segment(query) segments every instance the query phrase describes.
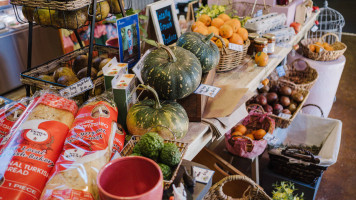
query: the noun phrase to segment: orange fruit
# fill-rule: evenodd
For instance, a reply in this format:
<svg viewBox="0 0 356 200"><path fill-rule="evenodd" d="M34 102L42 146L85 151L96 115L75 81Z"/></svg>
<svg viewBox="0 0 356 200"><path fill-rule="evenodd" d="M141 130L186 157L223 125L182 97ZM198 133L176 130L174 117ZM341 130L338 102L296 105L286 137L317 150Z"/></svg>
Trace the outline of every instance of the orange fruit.
<svg viewBox="0 0 356 200"><path fill-rule="evenodd" d="M260 129L258 130L253 132L253 135L256 140L257 140L264 139L262 138L266 135L266 131L262 129Z"/></svg>
<svg viewBox="0 0 356 200"><path fill-rule="evenodd" d="M231 19L232 18L228 15L224 13L221 14L217 17L220 18L224 20L224 22L225 22Z"/></svg>
<svg viewBox="0 0 356 200"><path fill-rule="evenodd" d="M240 29L241 25L240 21L237 19L230 19L232 20L228 20L228 21L224 23L228 25L229 25L233 28L233 32L235 33Z"/></svg>
<svg viewBox="0 0 356 200"><path fill-rule="evenodd" d="M224 38L229 38L233 35L233 31L232 27L226 24L225 24L221 26L219 30L220 36Z"/></svg>
<svg viewBox="0 0 356 200"><path fill-rule="evenodd" d="M215 35L219 35L219 29L214 26L210 26L209 28L208 26L208 34L214 33ZM212 40L214 41L218 38L215 37L213 37Z"/></svg>
<svg viewBox="0 0 356 200"><path fill-rule="evenodd" d="M264 86L267 86L269 82L269 79L267 78L265 79L261 82Z"/></svg>
<svg viewBox="0 0 356 200"><path fill-rule="evenodd" d="M234 131L236 132L231 133L231 136L239 135L242 136L244 134L238 131Z"/></svg>
<svg viewBox="0 0 356 200"><path fill-rule="evenodd" d="M236 132L242 132L240 133L245 134L247 130L247 129L244 125L240 124L238 125L234 128L235 133Z"/></svg>
<svg viewBox="0 0 356 200"><path fill-rule="evenodd" d="M334 51L333 47L329 46L325 46L324 49L328 51Z"/></svg>
<svg viewBox="0 0 356 200"><path fill-rule="evenodd" d="M248 38L248 31L244 28L240 28L237 30L237 34L239 34L242 38L245 42Z"/></svg>
<svg viewBox="0 0 356 200"><path fill-rule="evenodd" d="M211 26L215 26L215 27L219 28L224 24L224 20L220 18L214 18L211 23Z"/></svg>
<svg viewBox="0 0 356 200"><path fill-rule="evenodd" d="M194 32L195 32L205 35L209 34L208 29L208 28L201 26L196 27L193 31Z"/></svg>
<svg viewBox="0 0 356 200"><path fill-rule="evenodd" d="M204 26L210 26L212 20L211 19L208 15L204 14L202 14L198 19L197 21L200 21L206 25Z"/></svg>
<svg viewBox="0 0 356 200"><path fill-rule="evenodd" d="M230 37L229 42L232 43L240 45L243 45L244 41L243 41L242 37L239 37L241 36L236 33L232 33L234 34Z"/></svg>
<svg viewBox="0 0 356 200"><path fill-rule="evenodd" d="M222 48L223 46L223 44L220 39L217 39L216 42L215 42L218 47L218 48ZM229 41L225 38L223 38L224 42L225 42L225 46L228 47L229 43Z"/></svg>
<svg viewBox="0 0 356 200"><path fill-rule="evenodd" d="M204 23L200 21L195 21L197 22L194 22L191 29L193 30L199 26L201 26L206 27Z"/></svg>
<svg viewBox="0 0 356 200"><path fill-rule="evenodd" d="M245 136L253 140L255 139L253 135L254 134L249 134L245 135Z"/></svg>
<svg viewBox="0 0 356 200"><path fill-rule="evenodd" d="M265 67L267 65L268 61L268 55L266 53L262 52L258 52L255 57L255 61L257 65L261 67Z"/></svg>
<svg viewBox="0 0 356 200"><path fill-rule="evenodd" d="M324 50L323 46L315 45L315 52L318 53L322 51L323 50ZM321 51L321 49L322 49L322 50Z"/></svg>
<svg viewBox="0 0 356 200"><path fill-rule="evenodd" d="M316 48L315 45L311 44L309 46L309 50L313 52L315 52Z"/></svg>

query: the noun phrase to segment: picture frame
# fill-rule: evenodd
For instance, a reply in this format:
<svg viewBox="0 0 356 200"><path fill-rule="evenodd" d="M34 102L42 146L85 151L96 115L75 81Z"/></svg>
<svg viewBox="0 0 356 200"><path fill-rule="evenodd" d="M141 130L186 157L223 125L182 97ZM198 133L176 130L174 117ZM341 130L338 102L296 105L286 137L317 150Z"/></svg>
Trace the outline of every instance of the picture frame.
<svg viewBox="0 0 356 200"><path fill-rule="evenodd" d="M129 69L133 67L140 59L141 54L140 43L140 38L139 21L138 14L134 14L123 18L118 19L116 22L117 28L120 58L120 62L123 63L128 63L128 67Z"/></svg>

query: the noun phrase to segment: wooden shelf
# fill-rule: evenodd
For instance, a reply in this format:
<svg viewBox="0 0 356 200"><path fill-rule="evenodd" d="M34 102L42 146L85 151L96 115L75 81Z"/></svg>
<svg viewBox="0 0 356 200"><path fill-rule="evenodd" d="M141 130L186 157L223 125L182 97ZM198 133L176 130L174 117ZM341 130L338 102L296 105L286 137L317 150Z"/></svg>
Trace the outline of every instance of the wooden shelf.
<svg viewBox="0 0 356 200"><path fill-rule="evenodd" d="M274 56L270 56L268 64L266 67L257 67L254 61L250 58L246 58L244 64L240 67L231 71L223 73L218 73L215 78L214 85L228 85L230 84L238 87L239 88L248 88L249 91L255 91L262 80L269 76L271 73L283 60L291 51L294 45L298 44L302 38L307 35L308 31L314 26L316 20L319 13L313 13L309 20L305 23L300 32L293 37L292 40L282 46L276 46ZM189 145L184 157L184 159L191 160L210 142L211 142L213 137L213 133L211 128L209 128L209 124L202 122L203 123L191 122L189 128L187 135L179 141L189 143ZM230 115L231 119L230 122L237 122L242 120L238 118L234 118L234 113ZM238 108L233 112L238 112L242 108ZM230 129L232 127L226 127L226 129Z"/></svg>

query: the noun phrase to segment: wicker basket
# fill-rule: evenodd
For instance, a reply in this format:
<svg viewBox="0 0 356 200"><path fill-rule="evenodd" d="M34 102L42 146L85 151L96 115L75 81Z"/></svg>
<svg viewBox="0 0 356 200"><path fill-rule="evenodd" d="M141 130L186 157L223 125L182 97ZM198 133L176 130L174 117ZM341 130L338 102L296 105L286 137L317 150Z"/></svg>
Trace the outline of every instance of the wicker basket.
<svg viewBox="0 0 356 200"><path fill-rule="evenodd" d="M73 59L80 55L89 53L89 46L87 46L82 49L79 49L64 55L51 61L25 71L20 74L20 79L23 84L29 85L38 88L46 89L49 88L56 90L60 90L68 86L43 80L37 78L41 75L52 75L56 69L62 66L72 66ZM114 47L105 46L99 45L94 44L93 49L93 56L100 54L108 54L109 57L113 57L118 54L119 50L118 48ZM100 76L93 80L95 88L103 86L104 78L103 76Z"/></svg>
<svg viewBox="0 0 356 200"><path fill-rule="evenodd" d="M220 40L222 41L223 47L219 49L220 51L220 60L216 71L219 72L224 72L232 70L238 67L242 62L245 57L246 57L248 48L250 45L250 41L248 38L245 42L243 46L243 51L238 51L232 50L228 48L223 40L220 36L214 36L217 37L219 41Z"/></svg>
<svg viewBox="0 0 356 200"><path fill-rule="evenodd" d="M237 175L232 175L224 178L218 182L216 183L210 188L208 193L204 196L203 200L233 200L231 199L240 200L272 200L256 183L249 178L245 176ZM247 183L250 185L246 191L242 194L241 193L242 198L233 198L228 196L223 192L223 188L225 184L233 181L234 183L237 181ZM240 187L238 186L242 184L235 184L236 187Z"/></svg>
<svg viewBox="0 0 356 200"><path fill-rule="evenodd" d="M87 6L91 4L92 0L64 0L60 1L44 0L10 0L11 5L24 6L36 8L43 8L47 9L56 10L70 11L79 9ZM101 2L105 0L97 0L97 2Z"/></svg>
<svg viewBox="0 0 356 200"><path fill-rule="evenodd" d="M318 61L330 61L338 59L339 57L343 55L347 48L347 47L344 43L340 42L339 38L336 34L332 33L326 33L320 38L310 38L302 40L301 43L303 55L309 58L310 59ZM335 43L330 46L332 46L334 50L330 51L324 50L318 53L310 51L309 46L311 44L318 42L324 43L325 39L328 36L332 36L336 37L336 41Z"/></svg>
<svg viewBox="0 0 356 200"><path fill-rule="evenodd" d="M179 163L174 171L170 180L169 181L165 180L164 181L164 189L168 189L173 182L175 178L176 177L180 166L188 145L187 143L184 143L171 140L164 140L164 143L175 143L181 153L181 158ZM128 142L120 153L122 157L123 156L128 156L131 154L132 154L134 146L140 141L141 137L142 136L134 135Z"/></svg>
<svg viewBox="0 0 356 200"><path fill-rule="evenodd" d="M284 176L290 178L301 181L308 184L314 185L318 179L323 173L327 168L326 166L322 166L318 165L318 159L310 151L300 148L295 147L291 148L287 147L288 148L281 150L278 154L274 151L268 151L270 160L269 164L269 168L275 172Z"/></svg>
<svg viewBox="0 0 356 200"><path fill-rule="evenodd" d="M243 2L231 0L229 0L228 8L227 9L226 13L230 13L234 15L236 15L236 13L239 17L243 17L243 18L247 16L253 17L259 10L263 10L263 14L268 14L270 10L271 6L270 5L266 5L265 0L259 0L264 3L262 4L257 4L257 0L254 2L256 3L247 2Z"/></svg>
<svg viewBox="0 0 356 200"><path fill-rule="evenodd" d="M278 78L278 82L283 86L287 86L294 90L305 90L309 91L313 86L317 80L318 76L318 72L313 68L309 65L309 63L300 58L295 60L289 65L287 65L287 69L285 70L286 74L285 76L281 77ZM302 61L306 64L306 68L303 70L298 70L295 66L295 64L300 61ZM275 70L271 75L271 76L278 77L277 73Z"/></svg>
<svg viewBox="0 0 356 200"><path fill-rule="evenodd" d="M276 127L285 128L287 128L292 122L302 108L307 99L309 95L309 91L296 89L299 92L304 96L304 100L299 104L296 110L289 119L283 118L278 116L274 114L270 114L271 118L275 120ZM262 106L258 104L251 104L247 105L247 110L249 111L253 109L262 110L264 113L264 110ZM284 85L282 84L284 83L279 83L280 86Z"/></svg>

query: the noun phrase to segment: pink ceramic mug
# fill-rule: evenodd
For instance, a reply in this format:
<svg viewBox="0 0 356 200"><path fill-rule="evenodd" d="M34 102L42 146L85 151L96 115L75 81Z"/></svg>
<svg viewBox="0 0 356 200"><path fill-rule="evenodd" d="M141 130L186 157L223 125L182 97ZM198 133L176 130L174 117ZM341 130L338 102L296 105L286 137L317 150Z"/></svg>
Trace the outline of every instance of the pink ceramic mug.
<svg viewBox="0 0 356 200"><path fill-rule="evenodd" d="M115 159L104 166L100 171L97 177L97 183L101 200L152 200L158 200L162 199L163 191L163 176L159 166L152 160L144 157L135 156L131 157L126 157Z"/></svg>

